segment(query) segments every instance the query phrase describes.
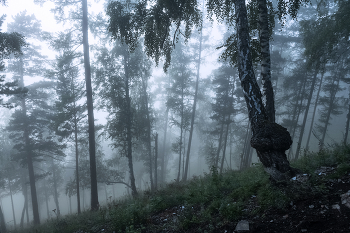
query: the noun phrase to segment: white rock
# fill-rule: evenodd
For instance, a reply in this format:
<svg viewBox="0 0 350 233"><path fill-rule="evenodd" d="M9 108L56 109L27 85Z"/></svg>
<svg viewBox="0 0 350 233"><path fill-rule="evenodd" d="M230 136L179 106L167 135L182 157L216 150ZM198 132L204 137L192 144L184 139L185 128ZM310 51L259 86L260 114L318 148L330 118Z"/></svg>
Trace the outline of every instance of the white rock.
<svg viewBox="0 0 350 233"><path fill-rule="evenodd" d="M340 195L341 197L341 203L348 207L349 209L350 207L350 189L347 193Z"/></svg>
<svg viewBox="0 0 350 233"><path fill-rule="evenodd" d="M249 222L245 220L241 220L241 222L240 220L236 226L235 231L241 232L245 231L249 231Z"/></svg>

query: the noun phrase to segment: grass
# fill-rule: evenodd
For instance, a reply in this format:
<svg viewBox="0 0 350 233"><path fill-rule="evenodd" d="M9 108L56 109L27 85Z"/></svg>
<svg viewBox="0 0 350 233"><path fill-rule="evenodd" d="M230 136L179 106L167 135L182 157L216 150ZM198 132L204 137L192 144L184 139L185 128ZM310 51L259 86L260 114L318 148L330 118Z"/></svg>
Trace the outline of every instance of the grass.
<svg viewBox="0 0 350 233"><path fill-rule="evenodd" d="M292 162L291 165L312 176L303 189L299 186L292 191L272 185L262 166L258 164L251 168L240 171L228 171L221 175L217 173L216 169L212 168L210 173L200 177L194 177L186 183L171 183L153 193L146 191L136 199L124 199L115 201L95 212L85 212L81 214L66 215L57 219L48 220L43 224L22 230L12 231L16 233L34 233L111 232L149 232L160 232L164 231L181 232L191 229L196 229L196 232L214 232L223 225L237 221L248 215L257 215L269 208L280 209L286 208L291 201L302 196L305 192L317 194L324 192L319 179L325 179L324 176L313 175L316 169L322 166L331 166L336 167L336 171L327 178L336 178L350 172L350 146L345 146L336 145L329 149L325 149L317 153L307 152L297 161ZM155 219L161 219L155 224Z"/></svg>

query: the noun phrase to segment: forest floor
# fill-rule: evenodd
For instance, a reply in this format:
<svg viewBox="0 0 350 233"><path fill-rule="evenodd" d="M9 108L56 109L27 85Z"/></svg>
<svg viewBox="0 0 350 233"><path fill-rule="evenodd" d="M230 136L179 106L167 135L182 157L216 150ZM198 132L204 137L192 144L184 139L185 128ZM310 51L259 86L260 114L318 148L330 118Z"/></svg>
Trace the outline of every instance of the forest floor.
<svg viewBox="0 0 350 233"><path fill-rule="evenodd" d="M182 231L181 232L225 232L270 233L295 233L299 232L314 233L331 233L350 232L350 172L336 179L329 178L336 171L336 167L323 167L318 169L315 175L320 176L315 185L319 186L321 192L309 192L293 201L285 208L281 209L277 209L273 207L267 209L259 213L251 214L251 211L260 207L256 200L256 196L252 196L243 210L243 216L235 221L228 221L220 222L220 226L211 226L212 223L201 222L201 224ZM177 222L176 217L181 215L182 208L173 208L162 212L152 217L152 221L144 232L180 232L171 230L160 231L154 230L158 227L151 226L161 224L165 219Z"/></svg>
<svg viewBox="0 0 350 233"><path fill-rule="evenodd" d="M79 215L74 214L48 220L39 226L33 226L29 228L9 231L15 233L136 233L173 233L177 232L200 233L236 233L240 232L253 233L296 233L300 232L313 233L331 233L350 232L350 146L336 146L316 153L310 152L305 152L301 159L293 162L292 166L304 172L287 182L278 184L272 183L261 165L257 164L251 168L240 171L228 171L222 174L218 173L217 169L212 168L210 173L199 177L194 177L186 182L175 182L167 184L156 191L144 191L135 199L127 197L109 203L98 211L85 211Z"/></svg>

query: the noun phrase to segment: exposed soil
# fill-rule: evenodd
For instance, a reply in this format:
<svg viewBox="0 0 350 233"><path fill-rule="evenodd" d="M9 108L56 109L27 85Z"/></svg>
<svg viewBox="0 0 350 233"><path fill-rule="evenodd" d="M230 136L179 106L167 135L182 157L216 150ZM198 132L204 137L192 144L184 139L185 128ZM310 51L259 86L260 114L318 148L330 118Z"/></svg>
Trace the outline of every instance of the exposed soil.
<svg viewBox="0 0 350 233"><path fill-rule="evenodd" d="M218 218L219 225L215 226L211 226L203 224L193 226L188 229L180 232L228 232L271 233L296 233L300 232L313 233L335 233L346 232L350 233L350 172L338 179L329 179L328 175L334 172L335 168L324 168L313 176L318 176L316 184L322 192L312 192L305 189L296 201L290 203L290 205L282 210L278 209L269 209L263 212L260 212L254 215L248 213L257 208L254 195L245 209L245 217L237 221L229 221L223 222ZM180 216L183 207L179 206L162 212L151 218L148 227L141 232L179 232L178 228L174 226L178 224L178 216ZM242 220L246 220L249 224L249 230L240 231L236 230L237 223ZM287 187L287 192L294 192L292 187L289 191ZM302 185L303 181L296 181L297 186L297 182ZM348 195L344 195L342 200L342 195L349 191ZM196 207L193 212L196 213Z"/></svg>

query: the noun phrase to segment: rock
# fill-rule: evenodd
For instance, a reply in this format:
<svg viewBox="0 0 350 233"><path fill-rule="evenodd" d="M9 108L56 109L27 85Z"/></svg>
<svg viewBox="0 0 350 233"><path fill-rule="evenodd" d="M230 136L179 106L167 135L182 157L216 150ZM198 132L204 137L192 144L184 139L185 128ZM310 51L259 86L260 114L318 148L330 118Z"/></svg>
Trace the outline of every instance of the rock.
<svg viewBox="0 0 350 233"><path fill-rule="evenodd" d="M235 231L240 232L249 231L249 222L245 220L241 220L241 222L240 220L236 226Z"/></svg>
<svg viewBox="0 0 350 233"><path fill-rule="evenodd" d="M350 189L347 193L340 195L341 197L341 203L345 205L346 207L350 208Z"/></svg>

